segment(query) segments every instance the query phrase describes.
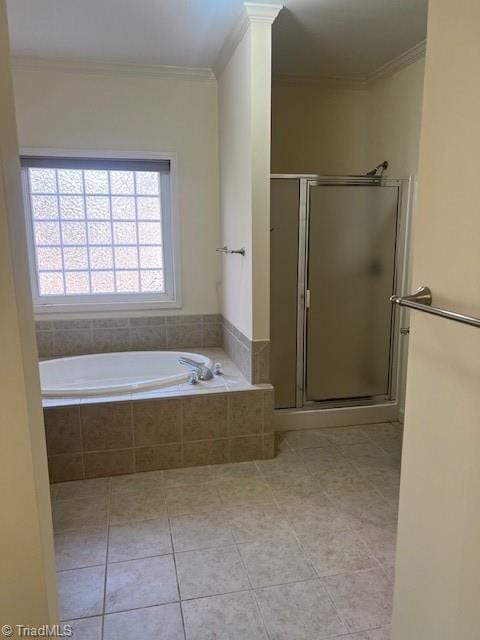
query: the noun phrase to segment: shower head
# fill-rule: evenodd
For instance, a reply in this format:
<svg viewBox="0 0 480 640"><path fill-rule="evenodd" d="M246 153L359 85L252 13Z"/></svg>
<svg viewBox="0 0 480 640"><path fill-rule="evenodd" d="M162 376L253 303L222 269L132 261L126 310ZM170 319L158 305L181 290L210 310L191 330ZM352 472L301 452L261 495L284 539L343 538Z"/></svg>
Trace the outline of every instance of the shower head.
<svg viewBox="0 0 480 640"><path fill-rule="evenodd" d="M378 178L382 177L383 173L388 167L389 165L388 161L384 161L378 165L373 169L365 174L367 175L365 176L372 177L378 177Z"/></svg>

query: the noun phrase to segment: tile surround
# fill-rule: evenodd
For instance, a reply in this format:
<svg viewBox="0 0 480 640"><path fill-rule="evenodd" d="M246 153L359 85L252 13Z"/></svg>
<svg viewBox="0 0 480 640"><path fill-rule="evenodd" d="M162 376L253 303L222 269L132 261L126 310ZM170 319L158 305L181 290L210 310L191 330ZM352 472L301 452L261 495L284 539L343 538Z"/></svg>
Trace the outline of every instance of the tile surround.
<svg viewBox="0 0 480 640"><path fill-rule="evenodd" d="M73 452L81 451L82 447L80 421L80 410L77 405L72 407L58 407L44 414L47 449L52 454L72 453Z"/></svg>
<svg viewBox="0 0 480 640"><path fill-rule="evenodd" d="M181 441L182 417L182 401L173 397L172 399L146 401L132 404L135 441L136 445L151 445L158 444L173 443Z"/></svg>
<svg viewBox="0 0 480 640"><path fill-rule="evenodd" d="M84 478L95 478L105 476L133 473L135 470L134 449L123 449L125 450L111 451L84 452L83 456L84 474ZM55 460L49 457L49 467L55 464Z"/></svg>
<svg viewBox="0 0 480 640"><path fill-rule="evenodd" d="M247 461L273 456L271 420L273 390L268 387L258 388L250 387L241 391L195 394L173 397L88 404L85 400L79 405L44 408L47 448L51 481L58 482L184 467Z"/></svg>
<svg viewBox="0 0 480 640"><path fill-rule="evenodd" d="M35 323L39 358L43 359L112 352L148 350L188 350L197 351L209 348L223 348L241 372L247 382L254 385L270 383L269 364L269 341L251 341L245 335L219 314L151 316L82 320L39 320ZM239 453L235 460L241 460L243 454ZM252 430L256 429L252 421Z"/></svg>
<svg viewBox="0 0 480 640"><path fill-rule="evenodd" d="M145 350L172 350L198 348L221 347L223 343L222 326L222 317L217 314L205 314L203 315L181 315L80 320L59 320L49 321L37 320L36 325L37 344L40 358L52 358L106 352Z"/></svg>
<svg viewBox="0 0 480 640"><path fill-rule="evenodd" d="M174 444L160 445L156 446L138 447L135 450L135 472L143 472L164 469L174 468L183 466L183 448L181 443Z"/></svg>
<svg viewBox="0 0 480 640"><path fill-rule="evenodd" d="M222 328L223 336L223 346L226 352L229 356L242 372L245 378L252 384L261 384L270 382L269 351L269 341L252 341L247 337L225 318L223 318Z"/></svg>

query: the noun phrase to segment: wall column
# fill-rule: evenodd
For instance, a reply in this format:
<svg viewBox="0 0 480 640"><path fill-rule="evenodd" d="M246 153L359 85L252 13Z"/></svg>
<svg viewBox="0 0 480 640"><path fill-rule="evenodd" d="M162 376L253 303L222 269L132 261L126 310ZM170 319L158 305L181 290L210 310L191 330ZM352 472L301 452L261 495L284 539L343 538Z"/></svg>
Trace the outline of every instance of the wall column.
<svg viewBox="0 0 480 640"><path fill-rule="evenodd" d="M272 25L282 6L245 3L243 19L227 40L216 68L219 87L220 194L221 212L222 243L233 249L246 248L245 258L235 255L223 256L222 269L222 312L226 321L225 343L229 354L253 382L265 382L268 378L268 350L270 310L270 174L271 90L271 35ZM243 365L246 361L248 370Z"/></svg>

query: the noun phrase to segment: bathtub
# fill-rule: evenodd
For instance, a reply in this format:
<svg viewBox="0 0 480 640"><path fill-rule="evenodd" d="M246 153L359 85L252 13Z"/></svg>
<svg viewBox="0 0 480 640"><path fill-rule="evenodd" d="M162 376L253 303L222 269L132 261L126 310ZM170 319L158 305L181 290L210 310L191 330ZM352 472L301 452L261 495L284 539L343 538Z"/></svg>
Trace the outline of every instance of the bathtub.
<svg viewBox="0 0 480 640"><path fill-rule="evenodd" d="M162 388L184 383L188 381L191 371L184 365L179 364L178 360L182 356L189 357L211 367L212 363L207 356L196 353L165 351L148 351L146 352L128 352L85 355L42 361L39 366L42 394L43 398L78 397L86 397L94 395L115 395Z"/></svg>

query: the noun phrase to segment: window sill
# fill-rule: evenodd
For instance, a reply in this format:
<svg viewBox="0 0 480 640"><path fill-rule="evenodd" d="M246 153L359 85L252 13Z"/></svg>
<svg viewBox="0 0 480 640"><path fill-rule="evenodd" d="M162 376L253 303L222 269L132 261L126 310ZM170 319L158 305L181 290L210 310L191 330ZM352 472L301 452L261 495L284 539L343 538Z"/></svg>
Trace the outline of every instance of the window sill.
<svg viewBox="0 0 480 640"><path fill-rule="evenodd" d="M181 300L158 300L149 302L127 302L123 303L115 302L110 303L72 304L50 304L34 305L34 313L35 319L42 320L59 319L78 319L83 318L88 319L118 317L136 315L156 315L156 313L169 310L182 309L183 306Z"/></svg>

